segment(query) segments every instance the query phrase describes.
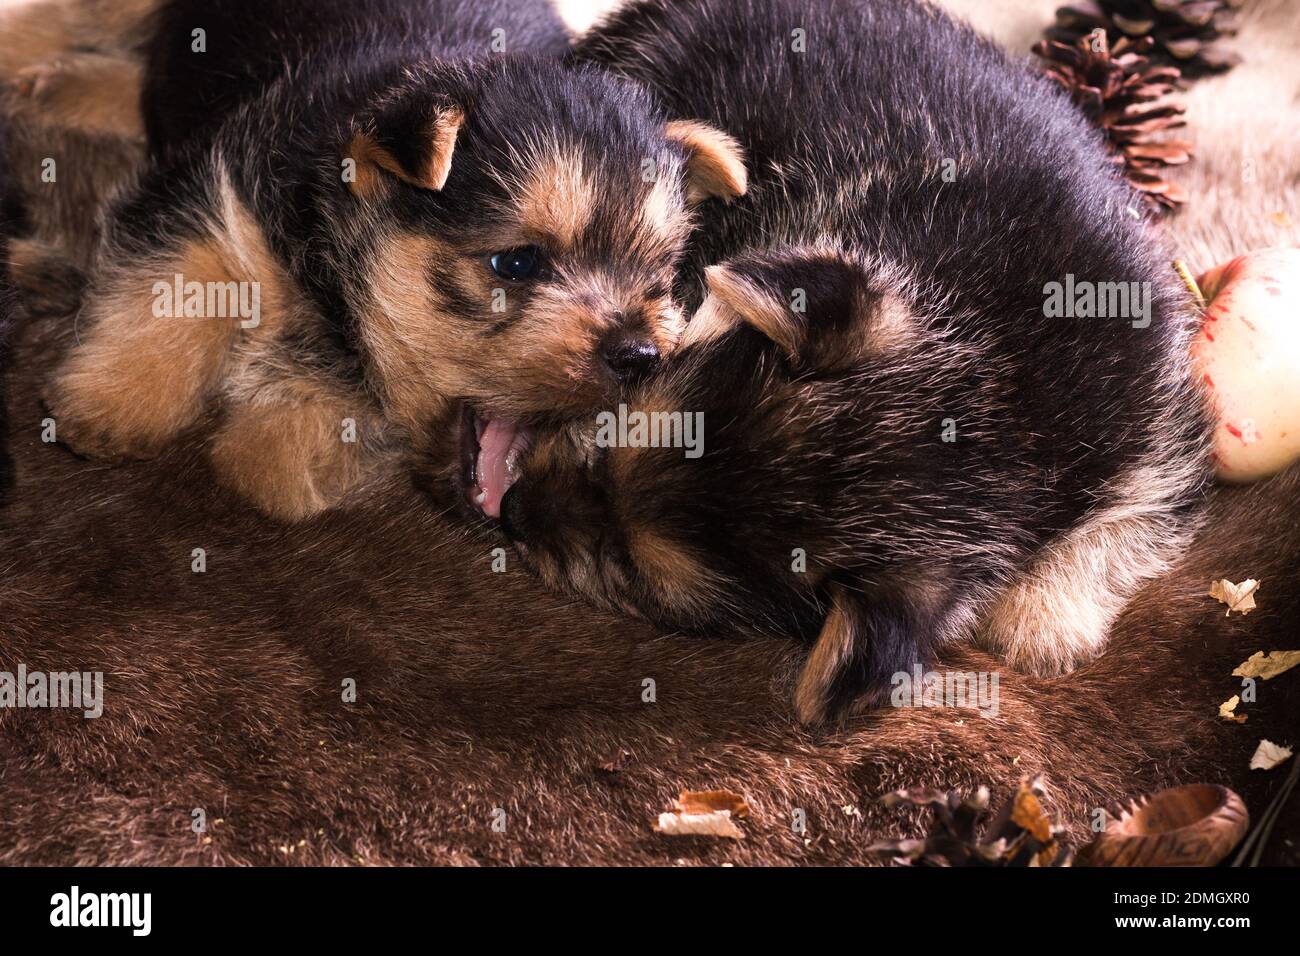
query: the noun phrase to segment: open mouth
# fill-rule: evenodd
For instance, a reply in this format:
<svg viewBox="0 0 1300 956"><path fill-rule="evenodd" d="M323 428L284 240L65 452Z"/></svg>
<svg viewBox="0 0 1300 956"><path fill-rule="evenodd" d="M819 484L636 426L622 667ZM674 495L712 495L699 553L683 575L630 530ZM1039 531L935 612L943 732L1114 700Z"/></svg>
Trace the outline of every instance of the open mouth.
<svg viewBox="0 0 1300 956"><path fill-rule="evenodd" d="M462 413L461 442L462 473L469 502L488 518L499 519L502 499L518 476L520 463L531 444L531 430L508 419L493 416L466 404Z"/></svg>

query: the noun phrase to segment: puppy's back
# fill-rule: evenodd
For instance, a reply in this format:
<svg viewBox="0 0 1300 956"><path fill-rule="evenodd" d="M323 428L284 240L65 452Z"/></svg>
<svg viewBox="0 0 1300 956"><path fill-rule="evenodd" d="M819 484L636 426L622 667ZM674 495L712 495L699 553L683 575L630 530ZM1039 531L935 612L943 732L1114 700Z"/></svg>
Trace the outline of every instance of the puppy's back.
<svg viewBox="0 0 1300 956"><path fill-rule="evenodd" d="M344 0L234 0L216 5L207 0L165 0L155 13L150 37L144 45L148 78L142 102L152 151L161 155L215 126L229 111L250 100L277 78L290 77L295 85L310 87L328 73L392 62L414 63L435 59L486 57L496 52L529 51L560 55L569 40L562 22L545 0L371 0L361 3ZM204 52L194 50L201 29Z"/></svg>

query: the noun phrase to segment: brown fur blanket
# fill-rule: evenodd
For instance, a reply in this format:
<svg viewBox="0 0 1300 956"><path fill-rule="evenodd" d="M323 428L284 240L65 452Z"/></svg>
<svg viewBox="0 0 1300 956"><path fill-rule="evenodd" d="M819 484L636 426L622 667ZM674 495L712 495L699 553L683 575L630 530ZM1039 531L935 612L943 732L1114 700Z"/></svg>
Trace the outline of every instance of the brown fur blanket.
<svg viewBox="0 0 1300 956"><path fill-rule="evenodd" d="M1241 688L1231 670L1255 651L1296 647L1300 607L1300 467L1258 486L1216 491L1207 528L1179 569L1147 587L1125 612L1106 654L1071 674L1047 681L1003 671L997 717L958 710L887 710L817 734L793 722L789 686L803 649L773 640L702 640L663 635L548 595L508 558L505 572L492 571L494 540L460 530L431 513L418 491L397 480L359 508L296 527L273 525L216 487L195 444L151 463L120 466L86 462L41 439L40 379L60 338L47 324L22 328L8 392L16 486L0 517L0 669L104 671L104 715L88 721L78 711L0 709L0 863L482 864L861 863L874 839L916 831L916 818L880 807L873 797L901 785L1010 788L1024 773L1047 773L1053 814L1081 841L1094 808L1180 781L1233 785L1258 815L1282 776L1246 768L1260 737L1294 745L1300 708L1300 670L1263 683L1244 726L1220 720L1216 708ZM1271 109L1295 109L1296 69L1274 59L1279 35L1297 36L1296 6L1260 0L1239 41L1247 62L1229 77L1206 81L1191 94L1193 130L1206 146L1187 179L1195 202L1171 228L1199 267L1251 247L1288 241L1275 210L1299 220L1296 147ZM659 836L650 824L682 787L740 791L753 809L741 842ZM1217 577L1262 579L1257 612L1228 618L1205 591ZM1258 120L1231 106L1231 121L1250 124L1258 136L1226 136L1230 100L1266 83L1271 90ZM1266 859L1295 864L1300 810L1294 800ZM1016 19L1024 47L1050 15L1050 4L1016 4L1016 18L991 16L991 29ZM966 670L1000 670L999 662L973 649L954 649L943 663ZM1239 182L1237 150L1255 150L1257 177ZM191 830L194 810L205 811L206 833ZM806 833L790 826L798 809L807 813ZM207 570L194 572L194 548L203 548ZM356 701L344 702L344 682L355 681Z"/></svg>

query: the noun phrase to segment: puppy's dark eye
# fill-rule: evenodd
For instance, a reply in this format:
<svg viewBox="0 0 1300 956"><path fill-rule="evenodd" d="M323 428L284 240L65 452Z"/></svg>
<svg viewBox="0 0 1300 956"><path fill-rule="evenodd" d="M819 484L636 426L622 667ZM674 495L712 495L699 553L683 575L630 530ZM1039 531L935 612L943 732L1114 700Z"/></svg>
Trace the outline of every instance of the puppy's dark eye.
<svg viewBox="0 0 1300 956"><path fill-rule="evenodd" d="M524 281L543 277L546 271L544 255L537 247L529 246L496 253L490 257L490 265L494 273L501 278L516 282Z"/></svg>

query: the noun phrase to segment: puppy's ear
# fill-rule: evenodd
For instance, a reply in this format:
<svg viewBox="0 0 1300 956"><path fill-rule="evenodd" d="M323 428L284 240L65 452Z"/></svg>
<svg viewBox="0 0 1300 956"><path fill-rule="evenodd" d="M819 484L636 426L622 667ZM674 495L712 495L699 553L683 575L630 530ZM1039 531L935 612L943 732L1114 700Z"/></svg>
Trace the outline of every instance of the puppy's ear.
<svg viewBox="0 0 1300 956"><path fill-rule="evenodd" d="M355 163L355 174L350 185L359 194L372 199L383 190L386 177L393 177L418 188L436 191L443 189L449 175L457 136L464 122L464 112L454 104L429 100L427 96L413 94L409 96L395 96L382 102L369 114L358 119L347 148L348 155Z"/></svg>
<svg viewBox="0 0 1300 956"><path fill-rule="evenodd" d="M705 303L709 310L702 308L717 330L741 323L753 327L777 345L792 362L797 362L806 342L806 330L803 323L782 298L779 290L753 270L725 265L715 265L707 268L705 274L709 295ZM705 325L696 328L694 318L687 332L694 331L697 336L705 331Z"/></svg>
<svg viewBox="0 0 1300 956"><path fill-rule="evenodd" d="M693 205L710 198L717 198L728 201L744 194L747 189L747 175L743 149L732 136L707 124L696 121L679 120L667 122L664 130L666 138L684 148L688 154L687 167L687 201Z"/></svg>
<svg viewBox="0 0 1300 956"><path fill-rule="evenodd" d="M930 618L915 601L910 600L905 590L862 592L834 582L830 587L830 611L795 685L794 703L798 719L806 725L817 725L855 711L882 706L887 700L894 673L910 672L916 663L926 663L936 634Z"/></svg>
<svg viewBox="0 0 1300 956"><path fill-rule="evenodd" d="M906 339L914 324L914 314L899 293L891 291L877 291L859 266L826 253L794 253L756 259L745 258L706 269L706 281L710 295L701 310L706 320L697 330L689 326L682 344L715 335L738 322L748 324L776 344L796 369L833 370L853 365Z"/></svg>

